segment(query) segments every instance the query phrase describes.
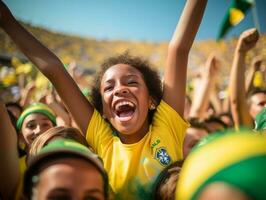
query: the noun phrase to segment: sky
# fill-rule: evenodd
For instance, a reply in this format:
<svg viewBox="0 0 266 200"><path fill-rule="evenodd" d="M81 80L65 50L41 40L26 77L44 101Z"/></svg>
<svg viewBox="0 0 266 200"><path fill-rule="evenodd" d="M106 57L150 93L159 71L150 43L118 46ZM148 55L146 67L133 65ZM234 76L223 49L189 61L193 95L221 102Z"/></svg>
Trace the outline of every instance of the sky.
<svg viewBox="0 0 266 200"><path fill-rule="evenodd" d="M185 0L44 0L3 0L11 10L17 19L38 26L57 32L85 37L88 37L103 40L123 40L138 41L161 42L169 41L174 31L182 10L185 4ZM200 40L215 39L218 33L219 28L231 0L209 0L205 12L201 25L195 40ZM255 26L251 9L243 20L227 34L226 39L239 36L242 31ZM265 0L256 0L255 12L258 16L260 27L260 32L265 34L266 30L266 4Z"/></svg>

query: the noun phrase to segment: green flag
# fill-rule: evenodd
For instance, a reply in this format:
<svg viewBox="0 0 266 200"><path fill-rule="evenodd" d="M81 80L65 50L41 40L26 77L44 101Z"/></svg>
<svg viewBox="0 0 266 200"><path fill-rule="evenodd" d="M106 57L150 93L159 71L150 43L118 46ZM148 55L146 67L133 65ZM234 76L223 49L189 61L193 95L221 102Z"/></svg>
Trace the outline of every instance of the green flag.
<svg viewBox="0 0 266 200"><path fill-rule="evenodd" d="M220 27L220 30L217 38L218 40L224 37L227 32L231 27L235 26L243 20L247 11L253 6L254 2L253 0L232 0L232 2L229 7L224 18Z"/></svg>

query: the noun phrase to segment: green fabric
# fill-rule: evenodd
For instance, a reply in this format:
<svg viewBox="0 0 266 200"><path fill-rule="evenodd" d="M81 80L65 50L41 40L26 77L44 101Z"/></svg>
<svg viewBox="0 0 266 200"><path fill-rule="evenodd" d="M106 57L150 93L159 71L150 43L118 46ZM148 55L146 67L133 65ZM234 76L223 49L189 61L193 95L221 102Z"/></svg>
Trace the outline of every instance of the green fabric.
<svg viewBox="0 0 266 200"><path fill-rule="evenodd" d="M259 200L264 200L266 196L266 175L265 171L266 161L266 155L259 155L256 157L250 158L231 165L215 174L206 181L197 191L193 196L193 200L198 199L199 195L203 188L204 188L211 183L218 182L223 182L227 184L231 185L240 190L247 195L250 199Z"/></svg>
<svg viewBox="0 0 266 200"><path fill-rule="evenodd" d="M264 109L259 113L257 115L255 119L255 130L259 131L264 130L266 129L266 108L262 108Z"/></svg>
<svg viewBox="0 0 266 200"><path fill-rule="evenodd" d="M61 139L50 142L49 144L42 148L43 149L39 152L42 153L52 152L58 150L64 150L73 151L81 154L87 157L89 155L94 155L87 147L81 144L69 139Z"/></svg>
<svg viewBox="0 0 266 200"><path fill-rule="evenodd" d="M51 142L47 145L43 147L36 157L31 161L29 162L38 162L38 161L48 157L55 154L60 155L64 155L68 154L75 155L79 156L88 160L92 163L103 173L105 173L103 168L102 161L98 156L98 155L93 153L89 148L73 140L69 139L58 139L56 140Z"/></svg>
<svg viewBox="0 0 266 200"><path fill-rule="evenodd" d="M253 0L233 0L228 9L226 13L220 26L220 29L217 38L219 40L223 38L231 27L237 25L231 24L230 19L230 15L232 15L232 10L236 10L235 9L242 12L245 15L248 10L250 9L253 4ZM241 20L238 22L239 23Z"/></svg>
<svg viewBox="0 0 266 200"><path fill-rule="evenodd" d="M16 125L17 130L21 130L23 123L23 122L28 115L35 113L39 113L44 115L50 119L53 124L56 125L56 117L52 110L46 105L41 103L35 103L31 105L24 110L18 119Z"/></svg>

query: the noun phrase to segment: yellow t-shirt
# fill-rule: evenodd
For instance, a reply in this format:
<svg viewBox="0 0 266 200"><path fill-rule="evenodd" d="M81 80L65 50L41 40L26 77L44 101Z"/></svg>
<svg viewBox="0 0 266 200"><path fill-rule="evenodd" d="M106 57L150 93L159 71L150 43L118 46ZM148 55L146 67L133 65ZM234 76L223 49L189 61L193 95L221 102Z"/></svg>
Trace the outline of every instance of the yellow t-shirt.
<svg viewBox="0 0 266 200"><path fill-rule="evenodd" d="M23 197L22 193L23 187L24 175L27 167L26 164L26 156L22 156L24 157L19 158L19 165L20 177L18 186L16 191L16 195L15 199L18 200L22 198Z"/></svg>
<svg viewBox="0 0 266 200"><path fill-rule="evenodd" d="M183 142L186 128L188 127L188 123L181 118L176 111L163 101L162 100L153 117L152 123L150 124L149 131L139 142L132 144L123 144L117 136L113 132L109 123L107 123L95 109L94 113L88 127L86 138L90 145L103 160L105 169L108 173L110 186L115 194L115 199L149 199L151 194L152 186L158 175L164 168L173 162L183 158L182 149Z"/></svg>

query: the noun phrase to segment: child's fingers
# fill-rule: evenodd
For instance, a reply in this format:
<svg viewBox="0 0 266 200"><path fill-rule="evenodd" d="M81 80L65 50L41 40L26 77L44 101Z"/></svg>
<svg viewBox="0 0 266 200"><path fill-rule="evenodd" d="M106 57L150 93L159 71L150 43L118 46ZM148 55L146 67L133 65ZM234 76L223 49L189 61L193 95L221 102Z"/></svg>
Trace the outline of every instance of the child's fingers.
<svg viewBox="0 0 266 200"><path fill-rule="evenodd" d="M257 30L255 29L251 29L247 30L247 31L244 38L245 41L250 43L251 42L257 41L259 37L259 34Z"/></svg>
<svg viewBox="0 0 266 200"><path fill-rule="evenodd" d="M243 32L240 37L240 45L241 43L240 49L247 51L254 47L259 38L259 34L257 30L254 28L250 29L249 29Z"/></svg>

